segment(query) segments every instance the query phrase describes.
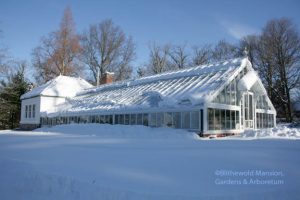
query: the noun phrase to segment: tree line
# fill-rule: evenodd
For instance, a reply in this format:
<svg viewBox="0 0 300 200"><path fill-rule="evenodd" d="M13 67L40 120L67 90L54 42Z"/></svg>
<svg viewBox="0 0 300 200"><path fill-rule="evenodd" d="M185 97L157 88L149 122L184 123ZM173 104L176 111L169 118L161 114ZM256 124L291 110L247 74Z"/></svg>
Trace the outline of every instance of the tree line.
<svg viewBox="0 0 300 200"><path fill-rule="evenodd" d="M41 38L38 46L33 49L31 63L36 72L35 77L36 84L43 84L59 75L78 76L84 77L95 86L106 71L115 72L114 81L125 80L134 76L141 77L148 75L157 74L167 71L181 69L220 61L242 56L245 49L247 49L249 58L261 78L270 98L278 112L278 116L292 122L294 115L293 105L300 101L300 37L297 28L290 19L282 18L268 21L259 34L246 36L234 44L221 40L214 44L195 45L181 44L160 44L153 42L148 45L149 57L142 66L133 66L133 62L136 57L136 48L133 38L125 33L120 26L114 24L112 20L107 19L95 24L90 25L87 30L80 33L76 31L71 9L67 7L64 11L58 30L51 32ZM6 49L0 44L0 128L14 128L18 126L20 111L20 96L32 88L32 84L25 77L26 62L15 61L9 57Z"/></svg>

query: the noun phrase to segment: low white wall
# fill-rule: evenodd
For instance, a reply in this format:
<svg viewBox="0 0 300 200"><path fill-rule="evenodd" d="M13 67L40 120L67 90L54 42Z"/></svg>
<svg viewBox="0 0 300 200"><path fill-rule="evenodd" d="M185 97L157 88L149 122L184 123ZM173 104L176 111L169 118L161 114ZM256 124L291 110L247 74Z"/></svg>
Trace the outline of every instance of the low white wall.
<svg viewBox="0 0 300 200"><path fill-rule="evenodd" d="M43 112L55 109L55 106L66 101L64 97L55 97L41 96L37 96L39 97L35 97L27 99L22 100L21 107L21 119L20 123L23 124L40 124L40 116L41 112ZM32 116L32 113L30 119L28 114L26 119L26 105L27 105L29 109L29 105L35 105L35 117Z"/></svg>

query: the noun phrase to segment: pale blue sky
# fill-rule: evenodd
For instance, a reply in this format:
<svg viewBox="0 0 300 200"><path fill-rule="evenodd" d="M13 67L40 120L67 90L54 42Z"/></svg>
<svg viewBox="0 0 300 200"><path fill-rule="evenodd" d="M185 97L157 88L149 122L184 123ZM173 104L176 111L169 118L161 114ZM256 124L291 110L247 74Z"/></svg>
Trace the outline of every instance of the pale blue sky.
<svg viewBox="0 0 300 200"><path fill-rule="evenodd" d="M268 20L273 18L286 17L292 19L297 26L300 26L300 0L250 0L246 1L228 0L126 0L97 0L93 1L50 0L46 1L40 0L6 0L8 1L0 0L0 27L3 31L2 36L2 41L9 47L11 55L17 58L27 60L30 64L32 49L37 46L41 37L58 28L64 9L67 5L71 6L78 33L81 32L91 24L100 22L105 19L110 18L125 31L125 33L132 36L137 46L137 58L135 62L135 67L147 61L148 55L148 44L153 41L163 44L168 43L195 45L201 45L209 43L215 43L221 39L225 39L230 42L237 42L239 38L247 34L254 33L258 33Z"/></svg>

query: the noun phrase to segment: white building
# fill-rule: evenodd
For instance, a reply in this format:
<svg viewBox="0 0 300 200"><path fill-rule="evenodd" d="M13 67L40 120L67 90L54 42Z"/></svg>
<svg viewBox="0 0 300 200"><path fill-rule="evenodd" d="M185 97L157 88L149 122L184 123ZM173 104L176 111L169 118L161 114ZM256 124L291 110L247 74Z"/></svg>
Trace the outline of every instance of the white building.
<svg viewBox="0 0 300 200"><path fill-rule="evenodd" d="M222 62L174 71L127 81L106 84L96 88L92 88L79 93L75 96L67 101L56 106L49 106L42 115L41 121L42 125L53 125L65 123L103 123L133 125L142 125L154 127L163 127L180 128L198 132L205 135L212 134L230 134L239 133L246 129L253 129L275 127L276 112L271 102L261 81L252 67L250 61L246 58L238 58Z"/></svg>
<svg viewBox="0 0 300 200"><path fill-rule="evenodd" d="M66 76L59 76L54 79L48 82L41 86L37 87L33 89L29 92L21 96L22 103L21 106L21 116L20 127L23 129L33 129L39 127L41 123L40 122L41 113L45 112L54 111L57 105L65 102L67 98L71 98L75 96L77 92L81 91L88 88L93 87L89 83L84 80L80 78L74 78Z"/></svg>

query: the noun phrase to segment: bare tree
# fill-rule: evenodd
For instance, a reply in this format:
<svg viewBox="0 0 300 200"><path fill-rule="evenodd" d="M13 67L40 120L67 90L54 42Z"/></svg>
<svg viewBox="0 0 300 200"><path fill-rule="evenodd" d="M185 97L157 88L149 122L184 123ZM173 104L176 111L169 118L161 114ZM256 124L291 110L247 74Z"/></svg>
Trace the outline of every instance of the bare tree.
<svg viewBox="0 0 300 200"><path fill-rule="evenodd" d="M74 75L80 73L80 65L77 58L78 58L81 49L79 43L79 38L76 32L71 10L68 6L64 12L64 14L60 26L59 30L51 33L48 36L41 39L41 44L33 50L32 56L33 56L32 60L33 64L37 71L37 77L38 82L45 82L55 77L60 74L65 75Z"/></svg>
<svg viewBox="0 0 300 200"><path fill-rule="evenodd" d="M235 46L229 43L224 40L220 40L216 46L214 48L212 54L212 58L214 61L218 61L231 59L237 56L239 51L238 52L238 47Z"/></svg>
<svg viewBox="0 0 300 200"><path fill-rule="evenodd" d="M106 71L110 71L115 73L115 80L123 80L128 78L131 76L132 70L131 62L135 57L135 46L133 42L131 37L127 37L121 28L113 23L111 20L105 20L99 24L91 25L88 31L82 34L81 38L82 50L81 58L83 62L87 65L93 76L95 81L99 80Z"/></svg>
<svg viewBox="0 0 300 200"><path fill-rule="evenodd" d="M275 69L278 75L277 79L278 83L276 88L274 88L277 95L281 99L287 121L292 121L291 96L291 90L296 87L300 80L300 37L298 32L296 28L290 20L283 18L281 19L276 19L269 21L263 30L262 36L262 40L265 40L267 46L272 58Z"/></svg>
<svg viewBox="0 0 300 200"><path fill-rule="evenodd" d="M255 66L255 57L257 57L257 50L259 43L259 36L255 35L249 35L242 38L242 40L240 42L239 47L240 45L238 54L241 56L243 55L245 50L247 50L249 59L253 65L254 68Z"/></svg>
<svg viewBox="0 0 300 200"><path fill-rule="evenodd" d="M149 63L147 67L150 74L158 74L169 70L169 62L168 57L170 53L170 45L158 46L157 44L153 43L149 46L150 52L150 58Z"/></svg>
<svg viewBox="0 0 300 200"><path fill-rule="evenodd" d="M288 19L283 18L281 19L275 19L268 22L263 29L261 35L257 36L249 36L242 41L243 45L249 47L250 59L254 65L255 68L259 73L267 90L268 94L278 113L279 117L285 117L287 121L292 121L292 108L291 91L295 88L299 87L300 75L300 38L299 33L293 23Z"/></svg>
<svg viewBox="0 0 300 200"><path fill-rule="evenodd" d="M182 69L188 66L189 62L188 57L189 59L189 55L186 51L186 45L175 45L170 48L169 55L171 62L170 64L172 69Z"/></svg>
<svg viewBox="0 0 300 200"><path fill-rule="evenodd" d="M143 77L147 74L147 70L146 67L138 67L137 72L136 70L137 76L138 78Z"/></svg>
<svg viewBox="0 0 300 200"><path fill-rule="evenodd" d="M193 49L193 55L192 64L196 66L210 63L210 62L212 58L212 49L211 45L204 45L202 46L194 46Z"/></svg>
<svg viewBox="0 0 300 200"><path fill-rule="evenodd" d="M7 47L6 49L0 40L0 80L5 74L6 74L8 69L7 66L7 57L8 59L7 51ZM0 30L0 39L2 38L2 30Z"/></svg>

